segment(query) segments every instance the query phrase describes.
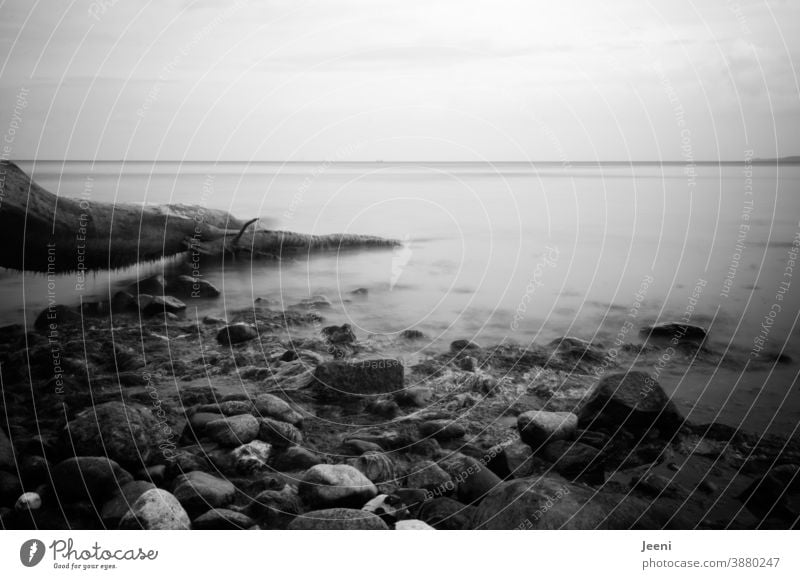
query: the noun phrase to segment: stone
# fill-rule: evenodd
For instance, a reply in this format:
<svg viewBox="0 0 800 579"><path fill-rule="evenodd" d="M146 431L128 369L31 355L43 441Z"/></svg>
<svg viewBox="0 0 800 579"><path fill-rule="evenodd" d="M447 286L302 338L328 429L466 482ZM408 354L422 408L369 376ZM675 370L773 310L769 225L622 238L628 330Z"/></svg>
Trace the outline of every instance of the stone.
<svg viewBox="0 0 800 579"><path fill-rule="evenodd" d="M383 452L383 447L378 443L357 438L351 438L343 441L342 446L342 451L357 456L369 451Z"/></svg>
<svg viewBox="0 0 800 579"><path fill-rule="evenodd" d="M416 518L422 521L438 530L460 530L469 528L475 507L468 506L453 499L448 497L438 497L424 502L417 511Z"/></svg>
<svg viewBox="0 0 800 579"><path fill-rule="evenodd" d="M453 341L450 343L450 351L456 355L464 353L471 353L479 351L481 348L479 345L471 341L463 339Z"/></svg>
<svg viewBox="0 0 800 579"><path fill-rule="evenodd" d="M311 450L298 446L291 446L276 457L274 465L275 469L285 472L289 471L306 470L313 466L324 463L323 458Z"/></svg>
<svg viewBox="0 0 800 579"><path fill-rule="evenodd" d="M259 337L259 333L255 327L249 324L243 323L235 323L222 328L217 335L217 340L221 345L228 346L244 343Z"/></svg>
<svg viewBox="0 0 800 579"><path fill-rule="evenodd" d="M319 396L323 400L339 401L343 396L353 396L379 394L391 394L403 388L404 367L398 360L390 359L374 359L356 362L334 361L326 362L320 365L315 369L314 376L315 386Z"/></svg>
<svg viewBox="0 0 800 579"><path fill-rule="evenodd" d="M660 508L656 502L644 501L629 495L617 494L607 491L598 494L593 488L573 484L558 476L531 477L504 482L486 496L474 511L469 525L471 529L486 530L498 529L503 530L598 529L645 529L680 528L680 521L673 517L674 512L667 508Z"/></svg>
<svg viewBox="0 0 800 579"><path fill-rule="evenodd" d="M121 520L130 510L132 506L138 499L142 495L147 491L155 488L154 484L148 481L138 480L134 480L124 485L115 491L111 498L103 504L100 513L101 519L107 528L117 528Z"/></svg>
<svg viewBox="0 0 800 579"><path fill-rule="evenodd" d="M259 427L258 438L273 445L277 449L281 449L301 444L303 439L301 432L295 427L289 423L267 418L263 418L259 420Z"/></svg>
<svg viewBox="0 0 800 579"><path fill-rule="evenodd" d="M303 510L301 502L295 487L287 485L281 490L264 490L255 497L248 507L247 511L250 516L261 523L263 528L276 529L285 529L289 522Z"/></svg>
<svg viewBox="0 0 800 579"><path fill-rule="evenodd" d="M123 465L140 467L149 463L155 456L160 441L157 434L160 429L159 425L149 408L142 405L115 401L110 401L89 408L79 413L66 426L66 436L76 454L90 456L105 456Z"/></svg>
<svg viewBox="0 0 800 579"><path fill-rule="evenodd" d="M189 516L175 496L163 489L154 488L143 492L120 521L119 528L123 530L186 530L191 528Z"/></svg>
<svg viewBox="0 0 800 579"><path fill-rule="evenodd" d="M138 301L132 294L126 291L119 291L115 293L110 302L110 308L112 313L124 313L138 310Z"/></svg>
<svg viewBox="0 0 800 579"><path fill-rule="evenodd" d="M174 495L189 514L198 514L212 507L222 507L227 505L233 500L236 489L231 482L201 471L193 471L178 477L175 481Z"/></svg>
<svg viewBox="0 0 800 579"><path fill-rule="evenodd" d="M56 330L60 326L78 325L82 323L82 318L79 312L72 308L62 305L53 305L46 308L39 313L34 322L34 328L41 332L49 331L53 326Z"/></svg>
<svg viewBox="0 0 800 579"><path fill-rule="evenodd" d="M42 500L40 495L35 492L24 492L17 500L14 505L14 509L19 512L34 511L40 509L42 505Z"/></svg>
<svg viewBox="0 0 800 579"><path fill-rule="evenodd" d="M223 317L210 315L205 315L202 320L203 324L208 325L216 325L227 324L227 320Z"/></svg>
<svg viewBox="0 0 800 579"><path fill-rule="evenodd" d="M421 436L434 438L439 441L444 441L462 438L466 433L465 428L460 424L448 419L441 419L439 420L430 420L419 424L418 428Z"/></svg>
<svg viewBox="0 0 800 579"><path fill-rule="evenodd" d="M16 470L16 462L13 447L10 440L1 427L0 430L0 469Z"/></svg>
<svg viewBox="0 0 800 579"><path fill-rule="evenodd" d="M376 484L387 483L395 483L397 479L394 463L389 456L381 452L369 451L356 458L347 460L347 463L356 468L366 476L371 481Z"/></svg>
<svg viewBox="0 0 800 579"><path fill-rule="evenodd" d="M394 526L394 530L436 530L435 528L429 525L423 521L416 519L404 519L396 522Z"/></svg>
<svg viewBox="0 0 800 579"><path fill-rule="evenodd" d="M671 477L651 472L647 472L633 480L631 484L632 488L642 492L647 495L654 498L660 498L664 497L685 500L690 496L691 492L687 489L678 483Z"/></svg>
<svg viewBox="0 0 800 579"><path fill-rule="evenodd" d="M246 514L228 509L213 508L198 517L191 523L194 530L234 530L251 529L257 526L255 522Z"/></svg>
<svg viewBox="0 0 800 579"><path fill-rule="evenodd" d="M380 494L366 503L361 510L367 512L375 514L387 523L387 525L391 525L399 519L409 518L409 513L407 507L401 499L395 495Z"/></svg>
<svg viewBox="0 0 800 579"><path fill-rule="evenodd" d="M249 443L258 436L260 427L259 420L249 414L241 414L207 422L205 430L208 436L213 440L222 445L230 447L238 446Z"/></svg>
<svg viewBox="0 0 800 579"><path fill-rule="evenodd" d="M763 519L772 516L788 522L795 522L800 515L800 468L796 465L785 464L773 468L764 475L754 480L751 484L739 497L747 509L755 515Z"/></svg>
<svg viewBox="0 0 800 579"><path fill-rule="evenodd" d="M573 438L577 429L578 417L570 412L551 412L536 410L520 414L517 419L517 428L520 434L520 438L535 451L539 450L550 442Z"/></svg>
<svg viewBox="0 0 800 579"><path fill-rule="evenodd" d="M605 428L613 433L620 429L625 430L636 436L643 436L654 429L658 430L663 437L671 436L683 425L684 420L673 403L663 390L659 383L644 372L631 371L626 373L611 374L602 378L589 394L578 412L579 424L586 429Z"/></svg>
<svg viewBox="0 0 800 579"><path fill-rule="evenodd" d="M220 414L226 416L234 416L244 414L251 414L253 411L253 406L249 401L239 400L228 400L215 403L203 404L196 409L196 414L203 413L211 413Z"/></svg>
<svg viewBox="0 0 800 579"><path fill-rule="evenodd" d="M400 338L410 341L425 339L425 335L422 331L415 329L408 329L400 332Z"/></svg>
<svg viewBox="0 0 800 579"><path fill-rule="evenodd" d="M543 458L553 463L551 468L569 480L580 480L592 484L603 484L605 476L605 457L603 452L592 446L583 443L563 440L557 440L546 445L541 453Z"/></svg>
<svg viewBox="0 0 800 579"><path fill-rule="evenodd" d="M206 427L210 422L224 418L224 415L216 412L196 412L190 416L184 430L184 439L195 442L200 437L205 434Z"/></svg>
<svg viewBox="0 0 800 579"><path fill-rule="evenodd" d="M594 344L585 340L573 337L562 337L551 342L547 345L563 360L567 360L574 363L582 363L597 364L603 362L605 355L601 348Z"/></svg>
<svg viewBox="0 0 800 579"><path fill-rule="evenodd" d="M231 455L233 466L237 473L244 475L250 475L271 470L268 463L273 451L272 445L259 440L254 440L246 444L240 446L231 451Z"/></svg>
<svg viewBox="0 0 800 579"><path fill-rule="evenodd" d="M439 463L455 484L456 488L456 497L461 503L470 504L478 502L487 494L499 485L503 481L483 463L471 457L459 453L455 453Z"/></svg>
<svg viewBox="0 0 800 579"><path fill-rule="evenodd" d="M424 460L413 464L409 469L406 479L406 486L410 488L416 488L425 489L435 496L442 496L452 493L455 489L455 484L448 473L441 468L438 464L430 460Z"/></svg>
<svg viewBox="0 0 800 579"><path fill-rule="evenodd" d="M350 345L357 342L357 338L350 324L344 324L341 326L329 326L322 329L321 334L330 344L341 345Z"/></svg>
<svg viewBox="0 0 800 579"><path fill-rule="evenodd" d="M302 426L303 419L303 415L297 411L286 401L272 394L265 393L257 396L251 401L255 410L261 417L270 418L291 424L298 427Z"/></svg>
<svg viewBox="0 0 800 579"><path fill-rule="evenodd" d="M55 465L52 472L52 478L55 492L61 501L91 500L97 502L109 497L121 486L132 480L132 476L116 462L104 456L82 456L69 458Z"/></svg>
<svg viewBox="0 0 800 579"><path fill-rule="evenodd" d="M533 451L530 446L519 440L504 444L500 444L493 447L488 451L489 458L486 463L487 467L502 479L517 478L522 478L530 475L535 467L536 461Z"/></svg>
<svg viewBox="0 0 800 579"><path fill-rule="evenodd" d="M433 401L434 393L433 388L426 386L411 386L413 387L406 388L395 394L395 400L401 405L422 408L426 407Z"/></svg>
<svg viewBox="0 0 800 579"><path fill-rule="evenodd" d="M375 485L357 469L348 465L331 465L321 464L312 467L305 472L299 487L299 494L302 500L311 507L332 507L336 506L360 508L368 501L378 494Z"/></svg>
<svg viewBox="0 0 800 579"><path fill-rule="evenodd" d="M640 331L641 335L647 338L655 338L669 341L674 344L684 344L697 346L701 345L707 336L707 331L703 328L697 325L672 322L666 322L643 328Z"/></svg>
<svg viewBox="0 0 800 579"><path fill-rule="evenodd" d="M218 297L221 293L219 289L212 283L199 277L195 277L187 275L179 275L169 281L168 286L169 291L185 297L198 298L211 298Z"/></svg>
<svg viewBox="0 0 800 579"><path fill-rule="evenodd" d="M133 295L138 296L142 294L157 295L163 296L165 294L167 285L164 277L160 274L156 274L145 278L140 279L128 286L127 291Z"/></svg>
<svg viewBox="0 0 800 579"><path fill-rule="evenodd" d="M140 294L138 299L139 307L143 314L147 316L170 314L176 314L185 310L187 306L184 302L172 296L156 296Z"/></svg>
<svg viewBox="0 0 800 579"><path fill-rule="evenodd" d="M359 510L344 508L332 508L309 512L295 517L288 526L288 530L388 530L386 523L377 515Z"/></svg>
<svg viewBox="0 0 800 579"><path fill-rule="evenodd" d="M365 296L368 295L368 289L363 287L360 287L355 289L350 292L351 295L361 296Z"/></svg>
<svg viewBox="0 0 800 579"><path fill-rule="evenodd" d="M19 477L7 471L0 471L0 504L10 503L12 501L22 493L23 488Z"/></svg>

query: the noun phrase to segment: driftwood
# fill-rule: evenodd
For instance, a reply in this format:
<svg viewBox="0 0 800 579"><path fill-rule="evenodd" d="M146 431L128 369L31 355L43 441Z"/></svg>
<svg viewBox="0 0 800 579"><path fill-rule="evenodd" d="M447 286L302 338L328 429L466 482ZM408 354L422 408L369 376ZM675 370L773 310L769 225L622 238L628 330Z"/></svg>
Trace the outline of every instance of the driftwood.
<svg viewBox="0 0 800 579"><path fill-rule="evenodd" d="M38 185L13 162L0 162L0 267L51 273L124 267L142 261L155 260L194 250L204 256L222 256L227 253L279 257L286 251L325 249L341 247L386 247L396 245L395 241L370 236L346 235L318 236L276 231L255 230L252 226L258 219L244 222L223 211L190 205L171 205L149 206L95 202L91 199L73 199L56 196Z"/></svg>

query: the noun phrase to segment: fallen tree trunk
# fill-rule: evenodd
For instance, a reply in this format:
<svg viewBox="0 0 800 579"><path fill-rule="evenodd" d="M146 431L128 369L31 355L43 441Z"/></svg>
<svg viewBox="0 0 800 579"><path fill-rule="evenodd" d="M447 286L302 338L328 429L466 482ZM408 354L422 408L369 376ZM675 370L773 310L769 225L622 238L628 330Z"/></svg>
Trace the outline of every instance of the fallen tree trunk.
<svg viewBox="0 0 800 579"><path fill-rule="evenodd" d="M318 236L259 230L245 227L258 220L243 222L227 212L194 205L176 205L148 206L94 202L90 199L73 199L56 196L33 182L28 175L12 162L0 162L0 267L21 270L52 273L125 267L141 261L156 260L193 250L203 255L222 255L226 252L237 254L245 252L252 256L280 256L284 250L321 249L342 246L354 247L391 246L396 242L375 237L351 235Z"/></svg>

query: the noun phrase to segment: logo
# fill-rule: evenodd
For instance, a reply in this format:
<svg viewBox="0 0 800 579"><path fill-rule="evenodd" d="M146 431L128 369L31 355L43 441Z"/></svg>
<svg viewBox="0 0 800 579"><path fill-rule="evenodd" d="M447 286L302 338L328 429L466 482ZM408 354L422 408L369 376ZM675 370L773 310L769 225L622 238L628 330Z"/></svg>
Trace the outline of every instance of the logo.
<svg viewBox="0 0 800 579"><path fill-rule="evenodd" d="M20 560L23 565L27 567L33 567L40 563L44 556L46 548L43 542L37 539L30 539L23 543L20 549Z"/></svg>

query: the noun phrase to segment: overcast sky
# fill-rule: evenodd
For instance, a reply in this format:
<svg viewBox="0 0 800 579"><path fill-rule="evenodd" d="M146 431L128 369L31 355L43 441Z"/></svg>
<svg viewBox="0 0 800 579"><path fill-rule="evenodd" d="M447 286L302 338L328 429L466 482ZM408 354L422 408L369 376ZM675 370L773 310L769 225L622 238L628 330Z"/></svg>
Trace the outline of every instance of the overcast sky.
<svg viewBox="0 0 800 579"><path fill-rule="evenodd" d="M795 2L701 0L628 1L336 0L66 1L6 0L0 4L0 124L12 159L373 160L624 160L741 159L748 148L761 157L800 154L800 105L796 62L800 54L800 6Z"/></svg>

